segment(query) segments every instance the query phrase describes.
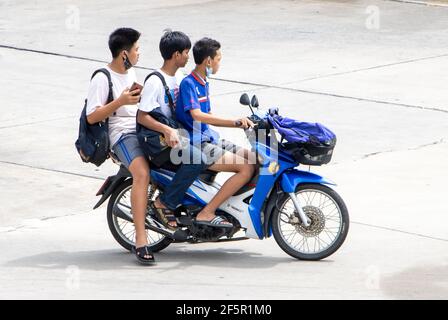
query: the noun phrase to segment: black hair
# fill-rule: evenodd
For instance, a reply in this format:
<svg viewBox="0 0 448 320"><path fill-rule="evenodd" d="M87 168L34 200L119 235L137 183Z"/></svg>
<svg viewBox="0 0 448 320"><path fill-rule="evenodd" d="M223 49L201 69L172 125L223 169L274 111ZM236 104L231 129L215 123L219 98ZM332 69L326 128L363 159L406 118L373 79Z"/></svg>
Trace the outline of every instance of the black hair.
<svg viewBox="0 0 448 320"><path fill-rule="evenodd" d="M131 50L132 46L139 40L141 33L131 28L119 28L110 34L108 44L113 57L114 58L118 57L120 52L123 50Z"/></svg>
<svg viewBox="0 0 448 320"><path fill-rule="evenodd" d="M221 46L219 42L213 39L207 38L205 37L196 42L193 48L193 52L194 60L197 65L202 64L202 63L206 58L210 56L213 59L216 55Z"/></svg>
<svg viewBox="0 0 448 320"><path fill-rule="evenodd" d="M168 29L161 38L159 46L160 51L162 56L164 60L168 60L172 58L172 57L175 52L179 52L181 53L185 50L191 48L191 42L188 36L182 32L178 31L172 31Z"/></svg>

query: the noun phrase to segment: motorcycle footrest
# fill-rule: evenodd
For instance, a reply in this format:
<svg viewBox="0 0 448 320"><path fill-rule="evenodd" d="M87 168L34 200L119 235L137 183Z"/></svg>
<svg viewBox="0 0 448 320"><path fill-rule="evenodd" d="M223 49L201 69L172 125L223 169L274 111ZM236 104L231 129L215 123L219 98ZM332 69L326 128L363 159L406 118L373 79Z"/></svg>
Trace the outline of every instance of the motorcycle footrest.
<svg viewBox="0 0 448 320"><path fill-rule="evenodd" d="M184 230L178 229L172 234L172 238L177 241L184 241L188 239L188 234Z"/></svg>
<svg viewBox="0 0 448 320"><path fill-rule="evenodd" d="M180 224L184 226L191 226L193 224L193 220L190 217L186 216L182 216L177 219L179 223Z"/></svg>

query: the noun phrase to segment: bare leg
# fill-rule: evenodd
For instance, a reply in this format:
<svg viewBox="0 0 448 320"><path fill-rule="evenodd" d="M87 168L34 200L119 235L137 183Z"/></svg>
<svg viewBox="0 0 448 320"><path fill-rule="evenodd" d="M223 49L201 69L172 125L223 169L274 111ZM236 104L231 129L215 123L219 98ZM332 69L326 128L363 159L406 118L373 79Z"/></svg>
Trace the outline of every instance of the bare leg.
<svg viewBox="0 0 448 320"><path fill-rule="evenodd" d="M147 204L147 193L149 182L149 166L146 160L142 157L136 157L131 163L128 170L132 173L133 181L131 192L131 205L132 211L136 234L136 248L142 247L148 244L145 227L145 223Z"/></svg>
<svg viewBox="0 0 448 320"><path fill-rule="evenodd" d="M241 161L237 161L237 156L234 154L226 151L222 158L217 161L217 163L208 168L213 171L224 172L234 172L236 173L225 182L219 191L207 205L200 212L197 217L197 221L211 221L215 216L215 212L222 203L229 198L251 179L255 170L255 166L247 163L241 163Z"/></svg>

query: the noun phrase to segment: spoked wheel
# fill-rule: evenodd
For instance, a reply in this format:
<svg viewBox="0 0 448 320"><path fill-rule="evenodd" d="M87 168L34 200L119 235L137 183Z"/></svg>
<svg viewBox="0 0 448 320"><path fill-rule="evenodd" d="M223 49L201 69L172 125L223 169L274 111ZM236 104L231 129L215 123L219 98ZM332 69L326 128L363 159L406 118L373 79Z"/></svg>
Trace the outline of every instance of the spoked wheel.
<svg viewBox="0 0 448 320"><path fill-rule="evenodd" d="M295 193L305 213L311 221L310 226L306 227L302 225L300 219L295 213L296 210L292 200L288 194L285 194L279 199L277 208L273 212L271 223L274 237L279 246L288 254L298 259L305 260L318 260L326 258L338 250L343 243L347 235L349 227L349 217L347 209L341 197L333 190L326 186L315 184L306 184L298 187Z"/></svg>
<svg viewBox="0 0 448 320"><path fill-rule="evenodd" d="M135 246L135 227L132 221L131 204L131 195L132 179L128 179L122 183L112 195L109 201L107 211L107 217L109 228L116 241L127 250L131 251L133 246ZM165 236L150 230L146 228L146 234L149 246L151 251L156 252L163 250L172 243L171 239ZM155 200L159 192L153 185L150 185L148 189L148 201L152 201Z"/></svg>

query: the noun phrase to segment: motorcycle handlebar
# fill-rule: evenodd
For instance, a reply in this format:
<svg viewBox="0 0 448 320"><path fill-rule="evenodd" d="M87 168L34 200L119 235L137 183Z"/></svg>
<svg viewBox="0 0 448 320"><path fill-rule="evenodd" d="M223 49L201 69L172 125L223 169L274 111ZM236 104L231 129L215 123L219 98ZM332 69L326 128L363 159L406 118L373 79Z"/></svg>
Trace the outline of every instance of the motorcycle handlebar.
<svg viewBox="0 0 448 320"><path fill-rule="evenodd" d="M254 124L255 125L251 128L248 128L244 130L255 129L266 129L270 128L270 124L265 119L261 119L257 117L249 116L248 119L252 121ZM242 123L240 120L238 120L234 123L237 127L241 127Z"/></svg>

